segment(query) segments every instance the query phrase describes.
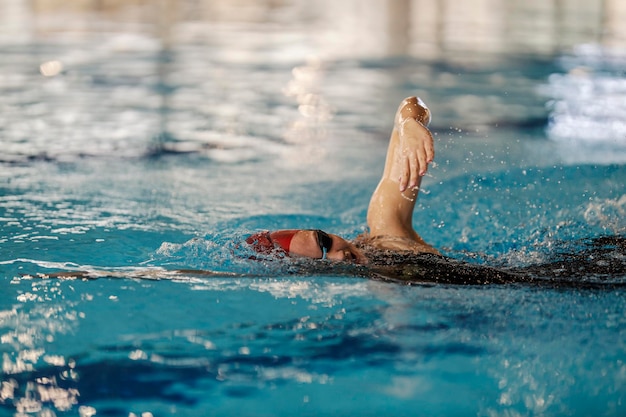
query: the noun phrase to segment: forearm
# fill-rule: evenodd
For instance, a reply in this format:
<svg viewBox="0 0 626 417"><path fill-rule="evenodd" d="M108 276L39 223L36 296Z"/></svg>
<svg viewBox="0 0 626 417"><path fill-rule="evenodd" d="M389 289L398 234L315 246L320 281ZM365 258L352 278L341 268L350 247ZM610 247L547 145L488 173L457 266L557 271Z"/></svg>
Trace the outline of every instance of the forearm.
<svg viewBox="0 0 626 417"><path fill-rule="evenodd" d="M371 198L367 214L367 221L370 231L371 236L385 235L388 236L399 236L414 239L416 236L412 226L413 212L418 193L418 189L408 189L403 192L398 191L398 181L383 177L379 183Z"/></svg>

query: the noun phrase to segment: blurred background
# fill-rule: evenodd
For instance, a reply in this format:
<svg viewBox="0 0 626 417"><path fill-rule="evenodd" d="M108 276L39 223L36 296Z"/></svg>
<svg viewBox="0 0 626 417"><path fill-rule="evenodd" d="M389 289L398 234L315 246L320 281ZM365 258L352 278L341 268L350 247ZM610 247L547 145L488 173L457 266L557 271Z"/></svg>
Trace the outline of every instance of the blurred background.
<svg viewBox="0 0 626 417"><path fill-rule="evenodd" d="M116 30L154 35L165 45L189 40L197 34L198 25L206 27L223 24L258 23L267 24L267 30L275 33L284 30L305 30L313 47L326 56L369 56L412 55L422 58L472 59L466 55L475 52L552 54L568 50L581 43L593 43L609 47L623 47L626 41L626 3L618 0L523 0L480 0L462 1L397 0L341 1L322 0L314 2L299 0L89 0L3 0L0 9L1 35L5 39L26 41L45 38L63 32L75 38Z"/></svg>
<svg viewBox="0 0 626 417"><path fill-rule="evenodd" d="M37 158L57 160L75 156L111 154L133 156L154 152L212 152L225 145L242 148L235 136L254 136L280 142L312 143L329 128L353 127L386 135L390 111L407 92L424 97L434 112L433 130L459 129L484 136L489 129L509 127L539 129L531 134L562 141L614 143L626 141L626 88L623 78L626 49L626 3L618 0L480 0L462 1L396 0L340 1L268 0L264 1L174 0L3 0L0 4L0 119L3 130L3 162ZM250 114L243 116L238 103L247 102ZM270 145L258 141L254 145L266 152ZM585 149L569 159L587 158ZM619 146L617 159L623 159L624 150ZM603 148L603 159L614 157Z"/></svg>

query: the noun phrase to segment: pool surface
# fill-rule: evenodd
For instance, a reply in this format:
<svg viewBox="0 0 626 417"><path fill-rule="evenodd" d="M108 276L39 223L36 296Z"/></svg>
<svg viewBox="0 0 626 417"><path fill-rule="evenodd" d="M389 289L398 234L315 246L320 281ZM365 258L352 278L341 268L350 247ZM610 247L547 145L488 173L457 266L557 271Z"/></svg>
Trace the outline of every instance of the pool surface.
<svg viewBox="0 0 626 417"><path fill-rule="evenodd" d="M193 14L199 2L161 2L161 7L180 6L176 20L160 9L147 17L137 8L90 11L31 9L12 0L4 8L31 25L30 33L6 24L0 33L0 322L2 361L0 416L519 416L625 416L626 404L626 43L618 37L609 42L570 33L556 48L516 32L508 48L487 41L479 30L474 45L444 32L441 43L400 42L393 30L360 41L363 20L376 31L376 7L388 2L373 1L339 27L324 6L288 1L258 7L241 0L241 13L218 1L210 17ZM423 238L454 260L511 271L527 271L598 286L458 285L416 282L408 285L371 279L353 270L327 264L252 260L243 239L259 229L320 228L352 239L365 230L367 204L381 174L392 118L401 98L420 95L431 106L437 156L416 207L414 225Z"/></svg>

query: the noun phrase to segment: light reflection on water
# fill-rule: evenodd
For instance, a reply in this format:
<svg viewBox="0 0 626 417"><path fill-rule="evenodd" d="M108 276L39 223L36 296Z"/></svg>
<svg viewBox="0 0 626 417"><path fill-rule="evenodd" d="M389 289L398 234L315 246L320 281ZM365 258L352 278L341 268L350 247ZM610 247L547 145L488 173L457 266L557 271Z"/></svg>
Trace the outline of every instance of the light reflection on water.
<svg viewBox="0 0 626 417"><path fill-rule="evenodd" d="M626 77L617 75L619 71L607 67L602 58L602 52L595 47L580 48L579 64L569 68L568 74L552 74L545 88L546 95L553 99L549 104L551 111L551 121L548 127L548 136L562 143L581 143L587 152L599 147L599 153L613 148L617 150L616 162L622 161L624 144L626 144L626 122L622 119L626 111ZM596 57L596 64L591 66L584 65L590 56Z"/></svg>
<svg viewBox="0 0 626 417"><path fill-rule="evenodd" d="M67 289L62 282L54 280L38 279L33 280L27 279L24 286L19 280L11 281L12 286L20 287L13 306L0 312L0 337L3 347L3 363L2 368L3 376L0 400L1 404L11 404L19 415L32 415L47 410L54 414L53 409L61 412L68 411L78 403L79 391L75 388L64 388L63 382L59 387L58 378L67 381L76 379L74 360L61 354L51 353L58 337L72 333L77 330L79 320L84 319L84 314L76 309L76 302L66 300L63 292ZM43 374L27 382L19 382L11 376L34 373L43 368L61 369L61 373L47 376Z"/></svg>
<svg viewBox="0 0 626 417"><path fill-rule="evenodd" d="M36 365L36 371L4 369L2 402L29 416L42 412L62 413L74 405L105 414L116 409L116 402L126 400L122 410L172 414L165 404L173 404L183 413L197 412L199 407L230 411L228 398L254 402L259 393L282 395L287 412L301 406L302 397L308 394L315 405L326 390L350 393L337 402L338 408L351 404L350 410L361 410L361 404L352 402L355 378L362 378L361 387L374 397L392 398L396 407L417 406L438 410L436 398L441 387L455 388L459 378L472 386L447 403L447 412L467 411L467 401L481 395L482 412L498 415L504 411L565 412L576 414L581 405L571 399L572 392L593 387L619 393L626 382L621 376L626 368L620 356L623 339L607 341L607 335L624 324L622 296L608 293L568 293L567 306L557 306L550 291L513 291L505 289L406 288L368 281L326 280L304 282L300 279L199 281L195 284L123 280L123 286L113 280L89 282L23 279L13 284L29 292L53 292L45 311L36 309L36 300L21 300L14 310L2 313L3 340L24 333L23 339L46 337L46 350L14 346L24 364ZM91 337L75 341L73 348L63 347L62 338L72 332ZM609 383L587 364L598 361L600 352L604 374L616 377ZM136 308L145 303L160 303L159 311ZM51 311L49 305L74 300L60 311ZM43 320L67 323L65 328L43 326ZM128 316L124 322L109 320L114 311ZM108 393L109 404L102 401L93 389ZM609 412L622 409L618 403L606 403ZM244 318L239 310L253 311L257 316ZM236 301L243 298L259 307L244 306ZM537 339L537 329L553 338ZM285 390L285 385L295 387L295 398ZM67 352L64 356L53 353L58 349ZM6 327L17 329L13 333L5 332ZM185 306L175 299L185 297ZM20 316L21 326L12 323ZM44 291L45 286L61 289ZM564 307L569 316L560 314Z"/></svg>

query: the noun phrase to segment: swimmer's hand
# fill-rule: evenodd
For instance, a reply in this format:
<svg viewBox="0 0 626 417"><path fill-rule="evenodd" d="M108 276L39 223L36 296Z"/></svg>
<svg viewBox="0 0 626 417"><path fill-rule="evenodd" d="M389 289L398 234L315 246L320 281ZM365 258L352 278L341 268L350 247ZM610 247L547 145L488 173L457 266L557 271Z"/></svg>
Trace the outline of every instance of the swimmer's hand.
<svg viewBox="0 0 626 417"><path fill-rule="evenodd" d="M421 123L412 118L411 116L400 121L396 127L399 141L395 151L394 172L397 176L399 183L399 188L401 192L418 187L421 182L421 177L425 175L429 164L434 160L434 140L429 130Z"/></svg>

